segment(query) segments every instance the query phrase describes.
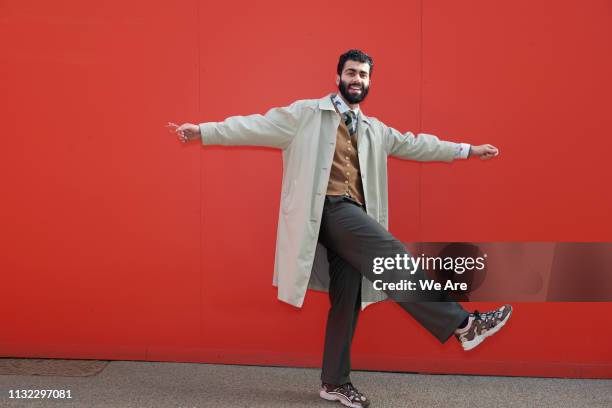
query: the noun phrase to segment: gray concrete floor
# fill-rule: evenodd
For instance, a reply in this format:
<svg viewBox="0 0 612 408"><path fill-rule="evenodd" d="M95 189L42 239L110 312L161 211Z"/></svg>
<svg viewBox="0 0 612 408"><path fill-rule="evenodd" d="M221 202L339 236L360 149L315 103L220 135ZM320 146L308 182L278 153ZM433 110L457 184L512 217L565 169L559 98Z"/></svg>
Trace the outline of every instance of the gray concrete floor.
<svg viewBox="0 0 612 408"><path fill-rule="evenodd" d="M305 407L338 408L343 407L337 402L327 402L318 397L319 370L313 369L174 363L163 363L112 361L99 374L88 377L35 376L29 375L0 375L0 407L101 407L152 408L248 407ZM556 408L597 407L612 407L612 380L588 380L477 376L431 375L358 371L352 374L353 383L372 400L372 408L385 407L471 407L552 407ZM72 400L18 400L9 398L9 389L71 389Z"/></svg>

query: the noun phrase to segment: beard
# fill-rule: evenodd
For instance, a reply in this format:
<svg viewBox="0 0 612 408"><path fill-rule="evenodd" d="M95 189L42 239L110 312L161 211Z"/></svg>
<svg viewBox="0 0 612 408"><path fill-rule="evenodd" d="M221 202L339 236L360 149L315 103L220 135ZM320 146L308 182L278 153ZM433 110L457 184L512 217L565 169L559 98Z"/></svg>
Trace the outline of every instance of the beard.
<svg viewBox="0 0 612 408"><path fill-rule="evenodd" d="M339 90L344 99L351 104L357 104L363 101L366 97L369 91L369 86L361 85L361 94L351 94L348 89L349 84L341 80L338 86Z"/></svg>

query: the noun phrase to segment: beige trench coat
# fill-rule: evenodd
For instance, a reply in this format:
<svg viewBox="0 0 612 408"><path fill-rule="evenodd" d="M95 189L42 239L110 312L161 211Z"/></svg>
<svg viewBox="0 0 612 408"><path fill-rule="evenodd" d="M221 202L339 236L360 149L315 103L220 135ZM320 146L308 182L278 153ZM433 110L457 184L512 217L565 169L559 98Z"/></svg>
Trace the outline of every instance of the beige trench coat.
<svg viewBox="0 0 612 408"><path fill-rule="evenodd" d="M335 110L329 95L320 99L299 100L287 107L270 109L265 115L233 116L221 122L208 122L199 125L202 145L246 145L282 148L283 168L281 199L278 222L273 286L277 286L279 299L297 307L302 306L308 288L327 291L329 282L328 265L325 248L317 242L331 166L335 150L336 136L341 117ZM365 199L368 214L388 230L388 223L387 156L420 161L453 161L457 143L439 140L436 136L420 133L417 138L410 132L403 134L372 117L367 117L360 113L358 125L358 155ZM372 289L371 285L362 284L362 299L384 300L385 294ZM362 302L363 308L374 302Z"/></svg>

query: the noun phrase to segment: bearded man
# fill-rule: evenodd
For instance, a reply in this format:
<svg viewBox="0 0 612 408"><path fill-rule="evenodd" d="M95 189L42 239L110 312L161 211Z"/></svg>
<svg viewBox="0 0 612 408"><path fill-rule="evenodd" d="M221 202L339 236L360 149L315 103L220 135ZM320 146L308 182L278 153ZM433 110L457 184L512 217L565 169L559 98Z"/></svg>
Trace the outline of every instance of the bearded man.
<svg viewBox="0 0 612 408"><path fill-rule="evenodd" d="M387 157L392 156L402 159L422 161L450 161L475 157L485 160L498 156L498 148L488 144L476 146L442 140L431 134L402 133L373 117L366 116L358 106L368 95L374 63L371 57L359 50L349 50L340 56L337 67L336 83L339 93L312 100L299 100L288 106L270 109L265 115L233 116L222 121L196 124L168 125L182 143L198 140L204 145L245 145L274 147L282 150L283 174L273 284L278 287L278 299L301 308L308 288L328 291L331 304L327 320L319 395L325 399L338 401L349 407L361 408L369 406L370 400L351 384L350 350L360 311L369 304L389 297L412 316L441 343L454 336L466 350L472 349L503 326L511 315L512 308L509 304L487 313L467 312L445 292L415 291L407 296L388 290L377 290L372 282L380 278L364 262L388 253L390 247L398 257L411 256L403 245L388 230ZM411 280L426 280L428 275L420 268L409 273Z"/></svg>

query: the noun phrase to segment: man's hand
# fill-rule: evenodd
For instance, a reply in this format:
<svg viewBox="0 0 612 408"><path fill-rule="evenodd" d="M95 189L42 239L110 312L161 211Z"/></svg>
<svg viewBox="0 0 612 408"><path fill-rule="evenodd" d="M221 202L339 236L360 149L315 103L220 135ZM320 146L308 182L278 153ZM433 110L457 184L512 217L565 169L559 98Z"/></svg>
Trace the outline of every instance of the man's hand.
<svg viewBox="0 0 612 408"><path fill-rule="evenodd" d="M478 146L471 146L470 151L468 157L480 157L481 160L487 160L494 157L499 155L499 150L495 147L489 144L486 144Z"/></svg>
<svg viewBox="0 0 612 408"><path fill-rule="evenodd" d="M166 126L171 133L176 133L179 141L186 143L190 141L200 139L200 133L199 126L189 123L185 123L180 126L172 122L168 122Z"/></svg>

